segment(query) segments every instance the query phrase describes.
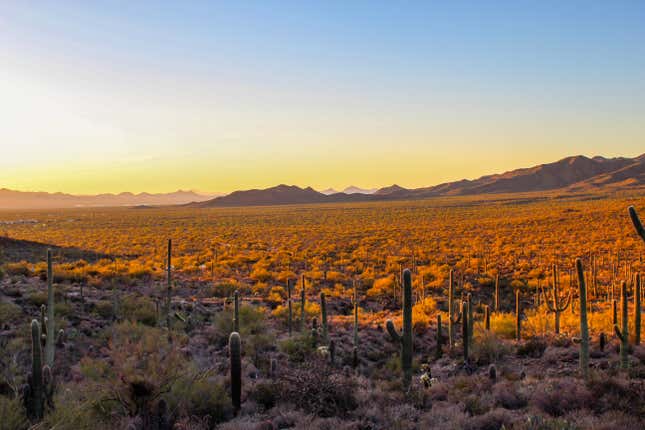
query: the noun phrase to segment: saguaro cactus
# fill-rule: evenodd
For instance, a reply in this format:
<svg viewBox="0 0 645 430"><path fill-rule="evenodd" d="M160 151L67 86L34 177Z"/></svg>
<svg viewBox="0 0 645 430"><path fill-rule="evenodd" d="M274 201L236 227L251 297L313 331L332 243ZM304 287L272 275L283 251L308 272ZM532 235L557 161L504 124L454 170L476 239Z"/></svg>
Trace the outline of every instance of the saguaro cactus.
<svg viewBox="0 0 645 430"><path fill-rule="evenodd" d="M500 302L499 295L499 282L500 280L499 273L496 274L495 285L494 305L494 309L496 312L499 311L499 306Z"/></svg>
<svg viewBox="0 0 645 430"><path fill-rule="evenodd" d="M397 332L392 321L388 320L386 324L387 329L393 340L400 343L401 347L401 365L403 372L403 383L406 388L410 385L412 378L412 350L413 346L412 331L412 288L411 273L409 269L405 269L403 273L403 329L401 335Z"/></svg>
<svg viewBox="0 0 645 430"><path fill-rule="evenodd" d="M485 305L484 308L484 316L485 326L485 330L490 330L490 307L487 305Z"/></svg>
<svg viewBox="0 0 645 430"><path fill-rule="evenodd" d="M291 285L288 279L287 280L287 284L288 306L288 332L290 338L292 334L292 308L291 289Z"/></svg>
<svg viewBox="0 0 645 430"><path fill-rule="evenodd" d="M641 331L641 277L638 273L634 275L634 331L635 329L634 338L634 345L640 345Z"/></svg>
<svg viewBox="0 0 645 430"><path fill-rule="evenodd" d="M169 332L171 328L171 309L172 287L172 264L171 260L172 248L172 240L168 238L167 247L167 284L166 307L166 322Z"/></svg>
<svg viewBox="0 0 645 430"><path fill-rule="evenodd" d="M358 344L359 340L358 335L358 328L359 330L358 323L358 297L356 284L354 281L354 312L353 335L353 339L352 364L355 369L358 365Z"/></svg>
<svg viewBox="0 0 645 430"><path fill-rule="evenodd" d="M516 334L516 340L519 341L521 340L521 304L520 299L521 301L520 290L516 288L515 295L515 300Z"/></svg>
<svg viewBox="0 0 645 430"><path fill-rule="evenodd" d="M547 293L543 292L545 296L545 302L550 312L554 313L555 317L555 333L560 334L560 314L566 310L571 303L572 296L572 292L570 289L566 299L561 298L559 292L559 278L556 264L553 264L552 268L553 278L553 286L550 299L547 297Z"/></svg>
<svg viewBox="0 0 645 430"><path fill-rule="evenodd" d="M469 327L470 323L469 321L468 302L463 300L461 304L462 310L461 309L462 319L462 333L463 341L462 339L463 347L463 352L464 364L468 365L469 361L469 342L470 344L469 335Z"/></svg>
<svg viewBox="0 0 645 430"><path fill-rule="evenodd" d="M326 304L325 293L321 291L320 296L321 309L322 331L322 342L326 344L328 337L328 332L327 317Z"/></svg>
<svg viewBox="0 0 645 430"><path fill-rule="evenodd" d="M236 415L241 407L241 375L242 371L241 364L241 340L238 332L232 332L229 337L230 370L231 384L231 397L235 412Z"/></svg>
<svg viewBox="0 0 645 430"><path fill-rule="evenodd" d="M637 233L642 239L645 243L645 228L644 228L634 207L631 205L628 209L630 217Z"/></svg>
<svg viewBox="0 0 645 430"><path fill-rule="evenodd" d="M233 327L233 331L239 333L239 292L236 290L234 293L234 308Z"/></svg>
<svg viewBox="0 0 645 430"><path fill-rule="evenodd" d="M437 359L441 358L442 354L443 337L442 332L442 324L441 315L437 313L437 324L436 343L437 347L436 345L435 358Z"/></svg>
<svg viewBox="0 0 645 430"><path fill-rule="evenodd" d="M622 329L615 325L614 328L616 334L620 341L620 360L621 368L627 369L629 365L628 353L629 345L628 314L628 309L627 286L624 280L621 284L621 319Z"/></svg>
<svg viewBox="0 0 645 430"><path fill-rule="evenodd" d="M54 365L55 353L55 309L53 285L53 279L52 256L51 249L47 249L47 287L48 291L47 316L47 336L45 350L45 362L51 369Z"/></svg>
<svg viewBox="0 0 645 430"><path fill-rule="evenodd" d="M587 318L587 292L582 261L578 258L576 261L576 266L578 278L579 292L580 316L580 334L581 332L580 351L579 357L580 359L580 369L582 374L585 379L589 379L589 334Z"/></svg>
<svg viewBox="0 0 645 430"><path fill-rule="evenodd" d="M27 383L22 388L22 393L24 405L28 416L35 421L39 421L43 418L47 403L53 408L53 395L54 385L53 378L50 367L42 364L41 336L42 338L41 328L37 320L33 319L31 323L32 347L32 367L31 372L27 378Z"/></svg>
<svg viewBox="0 0 645 430"><path fill-rule="evenodd" d="M455 307L453 302L454 298L454 288L453 275L453 271L451 268L449 275L448 298L448 309L449 315L448 328L449 348L453 347L455 339L455 330L454 325L459 323L461 317L461 313L459 310L455 310Z"/></svg>
<svg viewBox="0 0 645 430"><path fill-rule="evenodd" d="M304 273L301 278L301 300L300 304L301 308L301 315L300 327L302 333L303 331L304 334L305 328L305 303L306 299L305 292L305 278Z"/></svg>

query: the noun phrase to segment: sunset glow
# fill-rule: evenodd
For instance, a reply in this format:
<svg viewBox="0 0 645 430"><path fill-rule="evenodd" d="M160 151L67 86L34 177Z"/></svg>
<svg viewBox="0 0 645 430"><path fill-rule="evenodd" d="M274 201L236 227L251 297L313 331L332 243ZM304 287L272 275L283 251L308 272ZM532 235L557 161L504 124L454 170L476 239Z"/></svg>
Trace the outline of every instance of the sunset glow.
<svg viewBox="0 0 645 430"><path fill-rule="evenodd" d="M552 161L570 155L636 156L645 149L645 7L636 1L588 5L584 2L541 2L530 9L516 2L405 3L405 7L367 2L253 2L242 5L201 2L178 3L134 2L118 5L73 1L40 3L4 2L0 7L0 188L88 193L131 191L163 192L181 188L222 192L287 183L317 188L378 187L393 184L418 187Z"/></svg>

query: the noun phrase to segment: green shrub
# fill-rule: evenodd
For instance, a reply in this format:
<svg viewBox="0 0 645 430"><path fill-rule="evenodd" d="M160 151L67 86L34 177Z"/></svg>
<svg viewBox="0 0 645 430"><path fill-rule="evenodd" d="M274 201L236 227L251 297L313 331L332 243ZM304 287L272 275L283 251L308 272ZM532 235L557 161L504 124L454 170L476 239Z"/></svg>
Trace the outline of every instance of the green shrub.
<svg viewBox="0 0 645 430"><path fill-rule="evenodd" d="M26 299L28 303L34 306L39 307L44 304L45 306L47 303L47 292L43 291L39 291L28 294Z"/></svg>
<svg viewBox="0 0 645 430"><path fill-rule="evenodd" d="M143 296L127 295L120 301L120 310L123 317L130 320L137 321L149 326L156 326L157 322L157 312L155 303L150 299Z"/></svg>
<svg viewBox="0 0 645 430"><path fill-rule="evenodd" d="M101 300L96 302L95 306L95 310L98 315L103 318L107 319L112 318L113 314L113 302L105 300Z"/></svg>
<svg viewBox="0 0 645 430"><path fill-rule="evenodd" d="M290 361L298 363L304 362L307 357L312 353L313 349L311 336L307 333L305 334L300 334L290 338L282 340L279 344L279 349L287 355Z"/></svg>
<svg viewBox="0 0 645 430"><path fill-rule="evenodd" d="M0 326L7 324L16 323L18 318L22 316L22 311L20 307L10 302L0 302Z"/></svg>
<svg viewBox="0 0 645 430"><path fill-rule="evenodd" d="M25 261L21 261L19 262L9 263L5 263L3 269L8 275L16 275L23 276L27 277L32 275L33 273L32 269L29 263Z"/></svg>
<svg viewBox="0 0 645 430"><path fill-rule="evenodd" d="M180 415L202 417L210 416L211 420L211 427L215 424L223 421L233 413L232 406L228 392L225 387L223 380L219 381L212 377L195 377L187 376L176 381L169 393L165 396L167 400L170 409L178 411Z"/></svg>
<svg viewBox="0 0 645 430"><path fill-rule="evenodd" d="M29 427L29 423L25 414L23 406L19 397L13 399L0 395L0 430L25 430Z"/></svg>

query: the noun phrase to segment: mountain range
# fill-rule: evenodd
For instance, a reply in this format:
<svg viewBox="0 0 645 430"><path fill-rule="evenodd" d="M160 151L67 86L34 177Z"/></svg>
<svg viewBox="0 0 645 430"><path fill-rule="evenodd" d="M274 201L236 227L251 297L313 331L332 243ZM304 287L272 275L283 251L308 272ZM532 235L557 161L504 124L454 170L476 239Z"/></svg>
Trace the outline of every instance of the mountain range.
<svg viewBox="0 0 645 430"><path fill-rule="evenodd" d="M109 193L94 195L75 195L62 193L28 192L16 191L2 188L0 192L0 208L14 209L53 208L86 207L142 206L149 205L175 205L209 200L218 195L205 195L190 191L179 190L175 192L155 194L145 193L134 194L127 192L116 194Z"/></svg>
<svg viewBox="0 0 645 430"><path fill-rule="evenodd" d="M215 207L345 202L414 199L449 196L510 193L542 192L558 190L562 192L588 192L628 190L645 190L645 154L634 158L621 157L613 158L606 158L598 156L591 158L582 155L567 157L555 162L481 177L473 180L464 179L423 188L407 189L395 184L367 193L330 192L330 189L320 193L310 187L304 188L282 184L271 188L240 191L206 201L191 204L196 207Z"/></svg>
<svg viewBox="0 0 645 430"><path fill-rule="evenodd" d="M226 195L207 195L189 191L179 191L165 194L131 193L88 195L75 195L59 193L27 192L0 189L0 208L51 208L109 206L137 206L184 205L192 207L217 207L274 205L418 199L445 196L558 191L566 193L609 192L624 190L645 190L645 154L632 158L623 157L607 158L598 156L591 158L582 155L567 157L555 162L485 176L472 180L464 179L421 188L407 189L396 184L378 189L364 189L350 185L341 192L331 189L317 191L310 187L304 188L282 184L271 188L236 191Z"/></svg>

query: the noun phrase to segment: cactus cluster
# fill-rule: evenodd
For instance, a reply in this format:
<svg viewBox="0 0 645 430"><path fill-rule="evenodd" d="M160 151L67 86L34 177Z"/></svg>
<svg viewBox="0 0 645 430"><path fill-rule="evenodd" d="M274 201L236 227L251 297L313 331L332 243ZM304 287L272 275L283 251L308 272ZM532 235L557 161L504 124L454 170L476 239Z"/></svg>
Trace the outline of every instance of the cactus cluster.
<svg viewBox="0 0 645 430"><path fill-rule="evenodd" d="M32 359L31 372L27 377L27 383L22 388L22 397L27 414L32 420L37 421L41 420L44 415L46 407L53 407L53 399L54 383L51 368L48 364L43 365L41 344L42 338L40 323L34 319L31 323L32 353Z"/></svg>
<svg viewBox="0 0 645 430"><path fill-rule="evenodd" d="M401 347L401 367L403 371L403 383L405 388L409 387L412 379L412 351L413 347L412 330L412 288L411 273L409 269L403 270L403 329L401 334L398 333L391 320L387 320L386 326L389 333L393 340L400 343Z"/></svg>

